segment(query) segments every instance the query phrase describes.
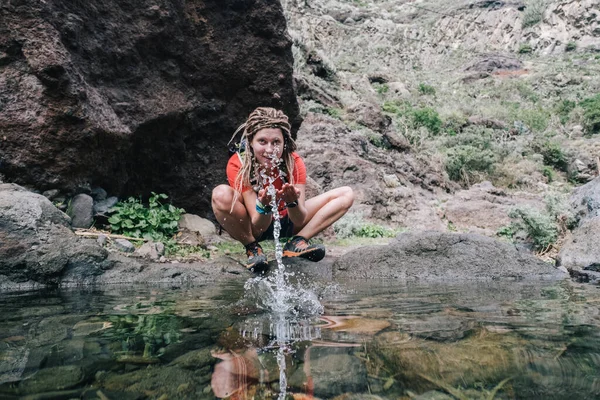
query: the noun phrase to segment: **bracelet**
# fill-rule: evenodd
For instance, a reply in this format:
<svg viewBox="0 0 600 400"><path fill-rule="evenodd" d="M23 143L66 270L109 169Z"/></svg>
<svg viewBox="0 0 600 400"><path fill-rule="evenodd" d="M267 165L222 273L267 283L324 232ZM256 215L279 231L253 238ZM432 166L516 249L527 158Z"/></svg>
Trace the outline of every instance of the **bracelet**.
<svg viewBox="0 0 600 400"><path fill-rule="evenodd" d="M271 214L272 210L272 208L269 204L269 206L264 206L257 198L256 203L256 210L259 214L264 215Z"/></svg>
<svg viewBox="0 0 600 400"><path fill-rule="evenodd" d="M294 201L287 203L286 204L286 208L293 208L299 205L298 204L297 200L296 199L295 201Z"/></svg>

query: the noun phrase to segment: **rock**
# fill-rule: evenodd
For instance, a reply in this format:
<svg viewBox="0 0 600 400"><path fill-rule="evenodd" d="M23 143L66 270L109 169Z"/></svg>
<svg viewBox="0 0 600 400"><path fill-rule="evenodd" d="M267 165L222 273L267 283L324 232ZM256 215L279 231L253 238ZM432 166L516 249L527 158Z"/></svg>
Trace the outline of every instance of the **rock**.
<svg viewBox="0 0 600 400"><path fill-rule="evenodd" d="M210 221L193 214L183 214L179 222L179 228L182 234L177 241L192 245L202 245L217 240L216 235L216 229L214 224Z"/></svg>
<svg viewBox="0 0 600 400"><path fill-rule="evenodd" d="M470 189L457 192L452 198L442 205L445 219L454 225L454 227L460 231L468 231L476 233L484 234L488 236L495 236L497 231L501 228L510 224L511 220L508 215L511 210L516 206L525 205L536 207L543 207L542 202L527 198L520 198L515 195L510 195L502 190L495 187L488 181L473 185Z"/></svg>
<svg viewBox="0 0 600 400"><path fill-rule="evenodd" d="M392 82L388 83L388 93L395 95L397 97L406 97L410 96L410 91L407 89L405 84L401 82Z"/></svg>
<svg viewBox="0 0 600 400"><path fill-rule="evenodd" d="M91 189L91 193L90 194L96 203L97 202L102 201L106 199L107 197L107 192L103 189L99 187L96 187Z"/></svg>
<svg viewBox="0 0 600 400"><path fill-rule="evenodd" d="M2 172L8 180L36 187L51 187L70 194L79 193L80 182L110 183L110 192L149 193L159 186L189 212L210 213L210 193L221 181L228 156L226 144L231 134L256 105L281 107L290 118L295 133L301 121L293 83L292 41L288 33L281 3L267 3L250 0L209 0L193 5L184 2L166 3L151 11L144 1L135 0L123 9L119 1L109 0L99 5L87 3L76 6L72 4L25 0L17 2L2 2L2 23L0 27L2 80L0 98L10 100L10 107L3 107L0 128L4 142L2 150Z"/></svg>
<svg viewBox="0 0 600 400"><path fill-rule="evenodd" d="M377 132L383 133L391 124L391 118L388 116L383 114L379 106L369 103L360 103L355 105L348 110L352 114L349 116L358 123L371 129Z"/></svg>
<svg viewBox="0 0 600 400"><path fill-rule="evenodd" d="M29 394L68 389L78 385L83 381L84 376L83 372L79 366L71 365L67 366L61 366L41 369L36 374L29 378L20 382L19 387L19 392L23 394Z"/></svg>
<svg viewBox="0 0 600 400"><path fill-rule="evenodd" d="M600 216L600 177L599 177L574 190L573 194L571 195L570 202L572 208L578 220L582 222L586 219Z"/></svg>
<svg viewBox="0 0 600 400"><path fill-rule="evenodd" d="M75 228L88 228L92 225L93 221L93 201L92 197L86 194L78 194L71 200L71 204L69 214L72 219L72 226Z"/></svg>
<svg viewBox="0 0 600 400"><path fill-rule="evenodd" d="M580 270L595 263L600 263L600 215L593 217L585 217L582 222L567 238L561 249L557 258L557 264L568 269Z"/></svg>
<svg viewBox="0 0 600 400"><path fill-rule="evenodd" d="M490 73L481 71L483 72L477 72L469 74L468 74L461 79L463 83L467 84L483 79L490 77L491 75Z"/></svg>
<svg viewBox="0 0 600 400"><path fill-rule="evenodd" d="M384 174L383 179L387 187L391 188L395 188L401 186L401 184L398 178L395 174Z"/></svg>
<svg viewBox="0 0 600 400"><path fill-rule="evenodd" d="M115 239L113 243L114 243L114 247L119 250L128 253L133 253L135 250L135 246L129 241L125 239Z"/></svg>
<svg viewBox="0 0 600 400"><path fill-rule="evenodd" d="M567 172L569 177L577 182L586 183L593 180L596 176L596 164L593 160L588 160L585 162L579 159L573 159L567 167Z"/></svg>
<svg viewBox="0 0 600 400"><path fill-rule="evenodd" d="M145 243L137 249L135 250L135 254L141 257L144 257L153 260L158 260L164 252L164 245L160 242L155 243L151 241Z"/></svg>
<svg viewBox="0 0 600 400"><path fill-rule="evenodd" d="M355 350L349 348L312 346L306 350L305 359L310 359L309 363L306 367L310 372L314 385L314 396L321 398L331 398L340 393L350 392L359 393L367 391L367 373L366 368L360 360L351 353ZM289 378L289 386L302 388L302 375L299 370Z"/></svg>
<svg viewBox="0 0 600 400"><path fill-rule="evenodd" d="M505 57L501 55L497 54L493 55L487 56L476 61L476 62L465 68L466 71L487 72L489 73L501 70L518 70L523 68L523 63L519 60L515 58L511 57Z"/></svg>
<svg viewBox="0 0 600 400"><path fill-rule="evenodd" d="M110 197L108 198L94 203L93 212L94 210L94 216L100 216L98 215L106 216L109 212L110 209L118 203L118 198L116 197Z"/></svg>
<svg viewBox="0 0 600 400"><path fill-rule="evenodd" d="M468 124L482 126L493 129L507 129L507 125L501 121L489 118L485 118L480 116L472 116L467 119Z"/></svg>
<svg viewBox="0 0 600 400"><path fill-rule="evenodd" d="M15 283L34 282L40 284L56 284L68 273L84 268L87 274L98 273L109 266L106 262L107 252L92 241L79 238L68 228L70 221L69 217L58 209L44 196L30 192L17 185L11 184L0 184L0 253L0 279Z"/></svg>
<svg viewBox="0 0 600 400"><path fill-rule="evenodd" d="M407 151L411 149L411 145L407 138L403 135L399 134L399 133L388 129L384 134L384 136L388 141L392 147L398 150L403 151Z"/></svg>
<svg viewBox="0 0 600 400"><path fill-rule="evenodd" d="M47 198L51 201L56 197L59 195L60 191L57 189L50 189L52 190L47 190L42 193L43 196Z"/></svg>
<svg viewBox="0 0 600 400"><path fill-rule="evenodd" d="M106 245L108 238L106 235L102 235L102 234L97 237L97 243L102 247L104 247Z"/></svg>
<svg viewBox="0 0 600 400"><path fill-rule="evenodd" d="M430 232L402 233L388 245L364 247L347 253L336 260L333 266L333 278L372 279L376 278L387 279L396 279L404 281L437 281L450 282L476 280L509 279L557 279L566 277L563 273L552 266L537 259L531 254L513 245L475 234L459 234Z"/></svg>

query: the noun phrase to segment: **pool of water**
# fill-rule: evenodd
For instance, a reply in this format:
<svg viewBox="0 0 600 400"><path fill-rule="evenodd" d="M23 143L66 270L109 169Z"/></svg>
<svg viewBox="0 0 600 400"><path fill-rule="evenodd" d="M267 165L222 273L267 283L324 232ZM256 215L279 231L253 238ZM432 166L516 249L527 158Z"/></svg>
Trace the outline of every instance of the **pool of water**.
<svg viewBox="0 0 600 400"><path fill-rule="evenodd" d="M0 398L61 399L81 398L88 399L325 399L569 399L600 398L600 289L567 281L539 283L505 282L423 286L378 282L353 281L339 284L313 284L308 288L321 305L320 309L300 308L285 314L272 313L257 303L257 294L238 284L204 286L193 288L109 288L82 290L57 290L0 295Z"/></svg>

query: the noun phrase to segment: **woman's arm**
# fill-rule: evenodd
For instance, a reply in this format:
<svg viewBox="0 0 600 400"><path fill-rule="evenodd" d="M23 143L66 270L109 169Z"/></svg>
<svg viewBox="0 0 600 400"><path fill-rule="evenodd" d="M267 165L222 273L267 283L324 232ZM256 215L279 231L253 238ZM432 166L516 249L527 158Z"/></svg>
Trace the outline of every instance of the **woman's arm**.
<svg viewBox="0 0 600 400"><path fill-rule="evenodd" d="M245 207L250 217L252 226L251 228L254 235L258 232L262 233L267 230L272 220L272 214L260 214L256 209L256 202L258 198L256 193L252 190L246 190L242 195L244 202ZM262 195L261 199L266 200L261 204L268 205L268 196L264 196L262 190L258 193Z"/></svg>
<svg viewBox="0 0 600 400"><path fill-rule="evenodd" d="M283 186L280 192L281 197L286 204L297 202L297 206L287 208L289 217L295 226L304 226L307 213L305 205L305 184L301 184L291 185L287 183L283 185Z"/></svg>

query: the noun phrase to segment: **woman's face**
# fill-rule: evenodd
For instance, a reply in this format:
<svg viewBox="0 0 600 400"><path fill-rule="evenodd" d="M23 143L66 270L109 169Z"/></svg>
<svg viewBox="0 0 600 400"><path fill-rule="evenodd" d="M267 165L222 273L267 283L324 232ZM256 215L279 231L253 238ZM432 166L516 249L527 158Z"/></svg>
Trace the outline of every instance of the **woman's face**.
<svg viewBox="0 0 600 400"><path fill-rule="evenodd" d="M282 157L284 148L284 138L281 129L277 128L265 128L258 131L254 136L250 144L254 152L256 160L262 165L266 165L271 166L271 161L275 156L278 160Z"/></svg>

